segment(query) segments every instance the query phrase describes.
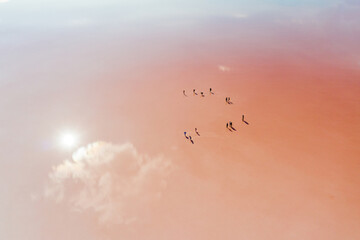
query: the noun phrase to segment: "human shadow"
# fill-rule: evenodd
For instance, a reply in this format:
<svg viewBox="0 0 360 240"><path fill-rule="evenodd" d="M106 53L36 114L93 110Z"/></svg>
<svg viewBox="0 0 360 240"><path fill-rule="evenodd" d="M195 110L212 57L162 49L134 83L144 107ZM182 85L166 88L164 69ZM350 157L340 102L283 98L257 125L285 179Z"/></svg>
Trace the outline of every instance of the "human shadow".
<svg viewBox="0 0 360 240"><path fill-rule="evenodd" d="M245 124L249 125L249 123L248 122L244 120L244 115L242 115L242 120Z"/></svg>
<svg viewBox="0 0 360 240"><path fill-rule="evenodd" d="M192 139L190 140L193 145L194 143L194 141Z"/></svg>
<svg viewBox="0 0 360 240"><path fill-rule="evenodd" d="M231 128L233 131L237 131L232 125Z"/></svg>

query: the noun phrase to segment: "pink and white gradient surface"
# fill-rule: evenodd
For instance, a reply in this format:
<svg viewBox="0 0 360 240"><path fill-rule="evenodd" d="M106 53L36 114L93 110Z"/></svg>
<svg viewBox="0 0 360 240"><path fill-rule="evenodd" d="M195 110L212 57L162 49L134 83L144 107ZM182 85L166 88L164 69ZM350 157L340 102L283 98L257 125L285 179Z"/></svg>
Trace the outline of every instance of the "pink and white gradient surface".
<svg viewBox="0 0 360 240"><path fill-rule="evenodd" d="M192 6L188 1L163 4L157 1L128 3L80 1L51 4L35 0L32 4L22 1L0 1L0 124L0 157L2 165L0 172L0 239L54 240L71 239L138 239L154 240L183 239L211 240L224 239L322 239L331 240L360 238L360 161L360 81L360 6L352 1L275 1L271 3L242 1L210 4L199 0ZM79 134L79 146L65 152L58 144L58 138L63 129L72 129ZM230 132L224 125L231 120L236 131ZM194 145L184 138L184 130L193 137ZM192 89L205 92L205 97L192 95ZM225 104L225 97L231 97L233 104ZM243 113L249 126L241 121ZM196 126L201 136L193 132ZM210 86L215 94L208 94Z"/></svg>

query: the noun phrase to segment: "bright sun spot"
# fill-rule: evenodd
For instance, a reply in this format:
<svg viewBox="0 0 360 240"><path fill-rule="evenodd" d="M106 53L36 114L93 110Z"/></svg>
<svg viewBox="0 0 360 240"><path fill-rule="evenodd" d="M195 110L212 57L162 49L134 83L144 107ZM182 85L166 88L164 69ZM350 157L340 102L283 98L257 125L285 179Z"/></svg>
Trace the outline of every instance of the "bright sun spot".
<svg viewBox="0 0 360 240"><path fill-rule="evenodd" d="M62 146L63 147L68 149L73 147L77 144L78 140L78 138L76 134L68 132L69 133L66 133L62 134L60 139L60 143Z"/></svg>

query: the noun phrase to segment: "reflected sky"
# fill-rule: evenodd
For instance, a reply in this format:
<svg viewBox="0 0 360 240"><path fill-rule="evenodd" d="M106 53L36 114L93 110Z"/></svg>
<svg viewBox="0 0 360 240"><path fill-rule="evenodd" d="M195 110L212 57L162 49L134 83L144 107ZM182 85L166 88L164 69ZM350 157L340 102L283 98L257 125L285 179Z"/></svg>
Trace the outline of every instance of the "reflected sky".
<svg viewBox="0 0 360 240"><path fill-rule="evenodd" d="M300 0L164 1L156 0L114 1L0 0L0 160L3 166L0 171L0 239L9 239L218 239L360 239L359 171L360 71L360 4L355 0ZM111 156L118 154L119 158L98 168L93 164L89 172L97 177L88 186L97 186L95 195L76 194L87 179L84 175L56 179L57 174L67 168L82 169L83 165L68 164L77 148L67 144L67 151L59 146L59 140L66 132L78 141L78 145L98 149L109 145L104 151ZM135 177L123 169L142 158L133 153L133 148L140 154L149 156L149 165L133 169L152 169L141 184L132 182ZM47 188L56 182L66 191L60 201L49 198ZM137 193L124 200L119 186L134 187ZM112 222L110 213L121 216L123 212L132 216L125 222ZM173 171L160 174L162 160L170 164ZM184 139L183 131L194 136L194 146ZM224 126L230 119L238 131L230 132ZM191 93L194 88L205 93L206 97L199 98ZM226 105L224 98L231 96L234 106ZM250 125L245 126L240 120L244 113ZM202 136L197 137L193 131L196 126ZM210 87L215 91L214 96L207 94ZM189 97L181 95L185 89ZM96 201L105 192L104 199Z"/></svg>

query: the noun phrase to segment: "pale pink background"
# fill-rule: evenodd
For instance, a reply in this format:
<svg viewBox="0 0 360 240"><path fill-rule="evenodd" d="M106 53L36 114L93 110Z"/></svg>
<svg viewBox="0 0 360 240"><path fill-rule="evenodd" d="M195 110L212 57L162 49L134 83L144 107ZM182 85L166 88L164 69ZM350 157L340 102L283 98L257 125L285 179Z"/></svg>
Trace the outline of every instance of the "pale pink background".
<svg viewBox="0 0 360 240"><path fill-rule="evenodd" d="M133 5L89 3L49 5L23 3L14 1L0 3L0 145L0 181L0 239L157 239L277 239L360 239L360 39L360 7L350 1L331 1L317 5L283 6L279 0L272 5L228 2L225 8L200 2L194 8L191 3L164 7L158 1L143 7L141 1ZM143 203L137 201L153 190L149 187L124 207L133 210L136 220L126 225L112 222L99 223L99 214L91 210L77 209L67 202L67 195L60 203L44 195L52 168L71 158L71 151L65 151L58 146L58 137L63 129L72 129L79 134L81 147L100 140L120 145L128 141L141 153L152 157L160 156L174 168L166 176L158 175L148 181L166 181L157 200ZM232 121L237 131L232 133L225 128L226 121ZM194 146L184 138L184 130L194 136ZM192 95L192 88L205 92L206 98ZM231 97L234 105L224 103L227 96ZM243 113L250 125L240 122ZM201 136L195 137L194 127L199 129ZM210 86L215 94L207 94ZM185 88L189 97L181 95Z"/></svg>

